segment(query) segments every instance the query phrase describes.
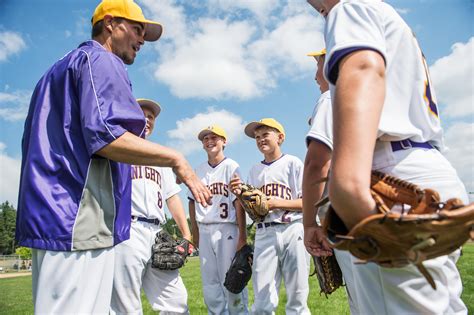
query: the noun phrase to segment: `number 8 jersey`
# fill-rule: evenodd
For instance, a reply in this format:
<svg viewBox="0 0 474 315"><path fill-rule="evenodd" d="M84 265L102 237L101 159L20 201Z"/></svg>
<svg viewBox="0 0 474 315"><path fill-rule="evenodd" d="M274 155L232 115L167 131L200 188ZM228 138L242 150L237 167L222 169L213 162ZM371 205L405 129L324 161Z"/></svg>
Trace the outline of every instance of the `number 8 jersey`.
<svg viewBox="0 0 474 315"><path fill-rule="evenodd" d="M210 165L207 161L198 166L195 171L197 175L206 186L208 187L212 194L212 205L205 207L198 203L195 203L196 221L200 223L233 223L237 224L236 219L236 212L233 203L236 198L235 196L230 190L229 183L236 172L241 179L239 168L239 166L233 159L225 158L220 163L214 166ZM188 199L195 201L192 194L188 190Z"/></svg>
<svg viewBox="0 0 474 315"><path fill-rule="evenodd" d="M150 219L159 219L161 223L165 223L164 206L167 199L180 192L181 190L180 186L176 184L176 179L171 169L166 167L140 166L132 165L132 216L144 217Z"/></svg>

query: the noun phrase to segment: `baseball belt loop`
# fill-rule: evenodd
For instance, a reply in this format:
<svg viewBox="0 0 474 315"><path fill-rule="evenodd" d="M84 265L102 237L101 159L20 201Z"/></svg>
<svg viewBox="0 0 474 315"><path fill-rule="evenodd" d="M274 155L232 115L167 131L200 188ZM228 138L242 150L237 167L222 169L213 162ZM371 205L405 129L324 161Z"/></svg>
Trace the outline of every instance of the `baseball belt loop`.
<svg viewBox="0 0 474 315"><path fill-rule="evenodd" d="M412 144L410 140L409 139L405 139L400 141L400 144L403 150L409 149L412 148Z"/></svg>
<svg viewBox="0 0 474 315"><path fill-rule="evenodd" d="M132 216L131 219L132 222L137 222L138 221L138 217L136 216Z"/></svg>

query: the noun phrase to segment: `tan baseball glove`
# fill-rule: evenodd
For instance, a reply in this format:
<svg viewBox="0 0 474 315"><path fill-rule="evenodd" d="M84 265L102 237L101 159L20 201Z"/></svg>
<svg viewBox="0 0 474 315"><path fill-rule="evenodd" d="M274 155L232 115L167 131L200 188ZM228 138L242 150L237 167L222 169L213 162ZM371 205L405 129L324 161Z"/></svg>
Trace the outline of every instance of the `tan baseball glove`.
<svg viewBox="0 0 474 315"><path fill-rule="evenodd" d="M422 189L411 183L377 171L373 171L371 179L371 192L377 206L379 213L370 216L360 222L349 231L331 206L326 216L323 226L332 247L343 250L348 250L363 262L373 262L385 267L403 267L409 264L413 264L417 267L434 289L436 288L435 282L421 262L426 260L449 254L474 237L473 227L474 223L474 203L464 206L460 199L453 198L441 203L438 192L430 189Z"/></svg>
<svg viewBox="0 0 474 315"><path fill-rule="evenodd" d="M240 188L241 192L236 195L241 203L243 208L249 216L253 221L262 221L269 212L268 205L268 199L266 195L259 189L251 185L247 184L242 184Z"/></svg>

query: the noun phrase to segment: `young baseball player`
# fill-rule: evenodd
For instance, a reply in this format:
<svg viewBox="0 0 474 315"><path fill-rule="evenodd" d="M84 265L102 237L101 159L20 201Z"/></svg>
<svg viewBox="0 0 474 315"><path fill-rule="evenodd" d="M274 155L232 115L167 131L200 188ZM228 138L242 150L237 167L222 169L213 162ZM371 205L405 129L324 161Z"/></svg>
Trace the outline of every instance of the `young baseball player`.
<svg viewBox="0 0 474 315"><path fill-rule="evenodd" d="M213 194L211 206L205 207L195 203L194 199L189 194L189 209L194 243L199 245L199 252L204 298L209 314L248 314L248 294L246 289L239 294L230 293L224 286L225 275L230 266L236 251L246 244L246 223L245 214L239 203L230 191L229 184L233 176L239 173L239 165L233 160L224 156L224 148L227 142L226 132L219 125L213 125L202 130L198 136L208 157L207 161L198 166L196 170L197 175Z"/></svg>
<svg viewBox="0 0 474 315"><path fill-rule="evenodd" d="M178 194L181 190L170 168L133 165L132 170L132 202L130 239L116 246L113 292L112 290L111 314L137 314L142 312L141 289L143 289L153 309L158 311L162 314L188 314L187 299L187 292L178 270L161 270L151 267L151 248L154 243L156 233L162 229L160 225L165 223L164 206L165 202L184 238L191 240L191 236L181 201ZM156 102L145 99L137 100L142 109L146 119L145 136L149 138L154 128L155 120L162 108Z"/></svg>
<svg viewBox="0 0 474 315"><path fill-rule="evenodd" d="M206 203L211 194L199 180L182 154L175 150L141 139L146 124L143 114L133 95L126 67L132 64L145 41L156 41L161 37L162 25L145 19L140 7L131 0L103 0L96 8L92 17L92 39L82 43L51 66L38 82L32 95L22 140L22 160L16 230L16 237L19 245L32 248L32 289L35 312L44 314L105 313L109 312L113 278L114 246L129 238L131 198L130 164L164 166L172 167L177 176L192 190L198 202Z"/></svg>
<svg viewBox="0 0 474 315"><path fill-rule="evenodd" d="M432 188L440 193L441 200L456 197L468 202L467 194L454 169L440 152L444 148L438 108L423 54L410 28L390 5L381 1L307 0L311 5L326 18L325 36L328 53L323 73L330 84L334 112L334 145L329 192L332 204L337 213L349 229L373 212L375 205L369 190L371 169L381 171L412 182L423 188ZM452 254L425 261L424 265L435 281L437 289L433 289L416 267L410 266L402 268L382 268L375 264L357 265L353 268L359 311L365 314L467 314L466 307L461 299L462 283L455 263L460 251L456 251Z"/></svg>
<svg viewBox="0 0 474 315"><path fill-rule="evenodd" d="M317 63L317 69L315 77L316 82L320 89L321 95L315 107L312 115L309 121L311 126L306 138L306 142L308 150L305 158L303 176L303 212L304 240L306 248L311 255L316 256L332 255L332 252L323 232L320 224L324 219L324 209L319 209L314 206L318 201L322 199L326 188L326 183L324 180L328 175L330 167L333 144L332 111L331 98L328 84L323 75L323 70L326 52L326 48L322 50L308 54L316 59ZM352 259L349 251L342 251L334 249L334 253L342 272L348 297L351 314L359 314L355 297L356 293L352 270Z"/></svg>
<svg viewBox="0 0 474 315"><path fill-rule="evenodd" d="M257 223L256 228L252 281L255 297L251 311L255 314L272 314L278 306L279 298L279 290L282 278L285 284L287 299L285 310L287 314L310 314L307 304L309 289L308 279L309 275L309 256L305 249L303 241L302 208L302 186L303 164L297 157L287 154L283 154L280 147L285 139L285 132L283 126L273 118L265 118L258 121L249 123L245 128L245 135L255 139L257 147L264 157L262 161L253 166L246 182L261 189L269 199L268 204L270 212L265 218L263 222ZM240 179L236 178L231 182L232 190L235 194L239 193Z"/></svg>

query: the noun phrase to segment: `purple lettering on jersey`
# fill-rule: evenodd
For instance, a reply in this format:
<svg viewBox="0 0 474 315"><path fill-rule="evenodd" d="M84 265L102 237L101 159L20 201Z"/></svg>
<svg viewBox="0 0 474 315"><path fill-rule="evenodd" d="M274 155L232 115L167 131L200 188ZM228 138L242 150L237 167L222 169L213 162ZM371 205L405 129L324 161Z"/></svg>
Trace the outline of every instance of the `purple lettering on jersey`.
<svg viewBox="0 0 474 315"><path fill-rule="evenodd" d="M131 169L132 171L132 180L138 178L138 171L139 167L138 166L134 166L134 164Z"/></svg>
<svg viewBox="0 0 474 315"><path fill-rule="evenodd" d="M279 185L275 183L272 183L271 186L271 195L274 196L278 196L278 191Z"/></svg>

